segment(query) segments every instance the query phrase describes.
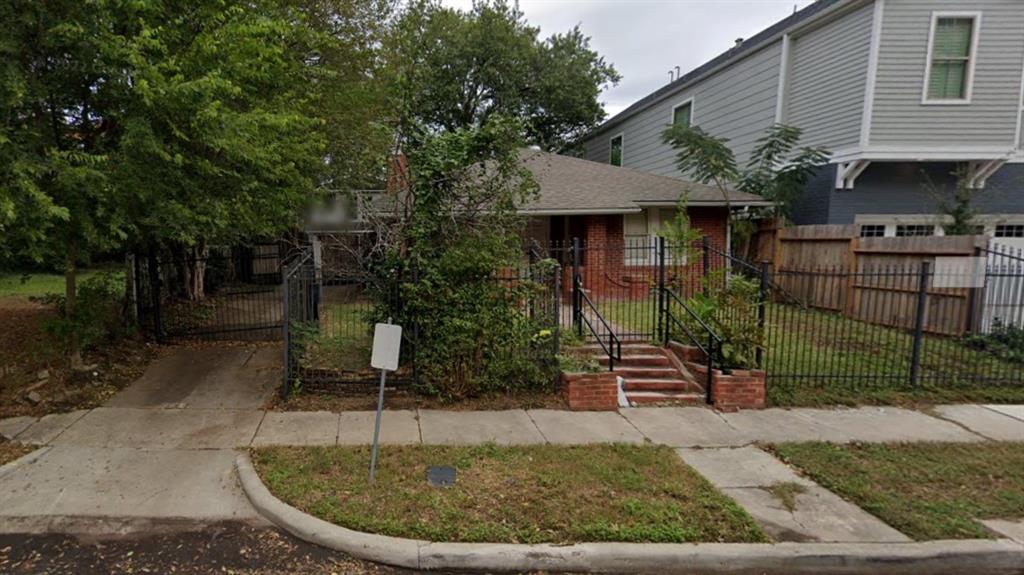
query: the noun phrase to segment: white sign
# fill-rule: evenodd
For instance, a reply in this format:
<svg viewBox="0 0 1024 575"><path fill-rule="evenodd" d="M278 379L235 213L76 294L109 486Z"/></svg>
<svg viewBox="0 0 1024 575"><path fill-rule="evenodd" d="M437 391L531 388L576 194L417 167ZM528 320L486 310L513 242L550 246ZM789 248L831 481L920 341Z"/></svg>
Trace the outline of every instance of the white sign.
<svg viewBox="0 0 1024 575"><path fill-rule="evenodd" d="M371 367L389 371L394 371L398 368L399 362L402 328L398 325L376 323L371 360Z"/></svg>
<svg viewBox="0 0 1024 575"><path fill-rule="evenodd" d="M931 287L938 288L985 288L986 268L986 259L982 257L966 257L937 257L934 266Z"/></svg>

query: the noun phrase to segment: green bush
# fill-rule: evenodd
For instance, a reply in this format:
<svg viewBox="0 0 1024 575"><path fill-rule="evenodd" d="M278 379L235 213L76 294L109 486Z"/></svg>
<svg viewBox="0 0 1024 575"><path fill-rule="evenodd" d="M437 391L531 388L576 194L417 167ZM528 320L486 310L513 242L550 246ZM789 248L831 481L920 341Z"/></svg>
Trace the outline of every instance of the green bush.
<svg viewBox="0 0 1024 575"><path fill-rule="evenodd" d="M721 358L725 368L748 369L757 367L757 350L766 348L765 330L758 324L757 313L760 302L759 285L750 279L739 275L725 277L721 274L712 274L706 285L706 293L697 293L686 301L687 306L722 339ZM680 311L680 319L685 322L693 334L701 336L705 330L688 314ZM676 337L682 342L687 338Z"/></svg>
<svg viewBox="0 0 1024 575"><path fill-rule="evenodd" d="M965 336L964 343L968 348L987 352L1003 360L1024 365L1024 327L1003 324L997 320L991 332L987 334L976 334Z"/></svg>
<svg viewBox="0 0 1024 575"><path fill-rule="evenodd" d="M131 333L132 327L125 322L122 314L124 295L123 275L113 272L101 272L83 279L78 285L75 310L72 317L66 317L66 296L62 294L51 294L35 299L56 309L58 314L44 323L44 329L55 336L65 349L69 349L72 335L77 333L82 350L89 350L104 342L120 339Z"/></svg>

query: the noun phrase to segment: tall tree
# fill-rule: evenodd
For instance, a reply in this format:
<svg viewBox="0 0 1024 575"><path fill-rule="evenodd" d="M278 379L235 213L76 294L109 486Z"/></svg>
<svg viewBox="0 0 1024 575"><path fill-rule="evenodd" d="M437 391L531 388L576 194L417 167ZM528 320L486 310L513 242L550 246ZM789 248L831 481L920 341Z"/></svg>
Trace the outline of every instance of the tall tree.
<svg viewBox="0 0 1024 575"><path fill-rule="evenodd" d="M479 127L495 114L517 119L522 123L525 141L547 150L564 151L581 135L598 124L605 116L598 97L603 89L619 81L619 74L589 45L589 39L577 28L541 40L538 29L528 25L521 12L503 0L477 1L469 11L460 11L442 6L434 0L416 0L401 14L389 45L404 115L423 129L432 131Z"/></svg>
<svg viewBox="0 0 1024 575"><path fill-rule="evenodd" d="M118 0L35 2L17 0L0 5L0 19L10 26L0 41L0 224L3 255L45 260L63 259L67 270L67 314L74 315L75 270L95 249L156 244L201 252L207 242L240 240L273 235L294 226L311 199L327 183L368 177L374 162L357 153L363 134L379 131L366 120L362 103L373 100L374 54L381 37L365 23L386 19L387 2L371 0L182 0L125 2ZM328 127L345 126L347 140L333 139ZM77 348L72 344L72 362L77 364Z"/></svg>

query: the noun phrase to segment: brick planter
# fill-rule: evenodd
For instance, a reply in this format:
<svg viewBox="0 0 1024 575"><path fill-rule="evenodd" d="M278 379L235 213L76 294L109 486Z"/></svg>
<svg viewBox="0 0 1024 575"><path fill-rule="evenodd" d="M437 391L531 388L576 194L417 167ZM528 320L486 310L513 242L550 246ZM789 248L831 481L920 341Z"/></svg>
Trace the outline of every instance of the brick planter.
<svg viewBox="0 0 1024 575"><path fill-rule="evenodd" d="M617 375L610 371L590 373L571 373L563 372L560 376L560 391L566 399L570 409L574 411L618 411L618 392Z"/></svg>
<svg viewBox="0 0 1024 575"><path fill-rule="evenodd" d="M733 412L743 409L764 409L766 405L766 376L763 370L732 370L725 372L715 369L712 374L712 386L711 395L714 408L724 412ZM702 386L707 383L707 369L704 355L697 347L684 345L671 341L668 349L679 358Z"/></svg>

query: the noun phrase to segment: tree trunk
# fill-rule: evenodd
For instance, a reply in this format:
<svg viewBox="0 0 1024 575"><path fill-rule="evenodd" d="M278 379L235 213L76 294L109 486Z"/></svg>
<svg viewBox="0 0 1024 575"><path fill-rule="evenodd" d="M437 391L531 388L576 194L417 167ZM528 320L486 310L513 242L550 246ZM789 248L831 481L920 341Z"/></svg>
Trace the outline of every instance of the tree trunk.
<svg viewBox="0 0 1024 575"><path fill-rule="evenodd" d="M72 237L68 242L67 251L67 258L65 270L65 319L71 327L68 343L68 358L71 369L79 370L85 366L81 356L79 331L79 327L75 322L76 318L77 290L76 280L77 266L77 253L78 249L77 238Z"/></svg>
<svg viewBox="0 0 1024 575"><path fill-rule="evenodd" d="M182 267L182 272L185 297L190 301L200 301L204 299L205 293L205 282L204 284L206 265L206 260L208 253L205 243L201 241L198 245L192 247L185 250L185 260Z"/></svg>

